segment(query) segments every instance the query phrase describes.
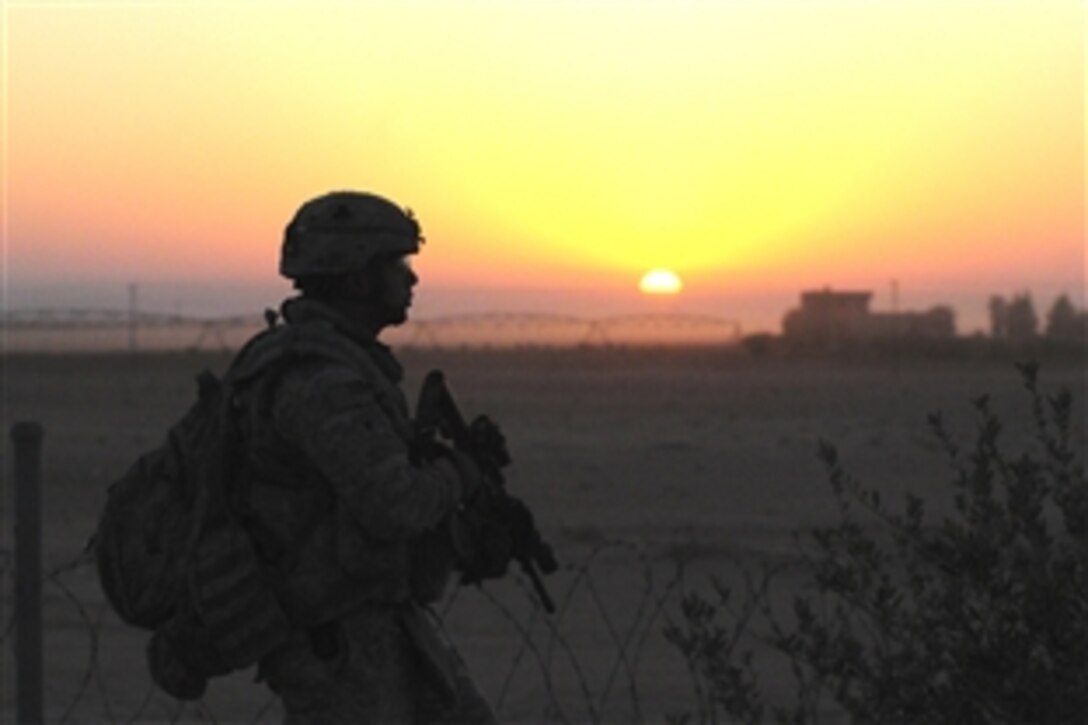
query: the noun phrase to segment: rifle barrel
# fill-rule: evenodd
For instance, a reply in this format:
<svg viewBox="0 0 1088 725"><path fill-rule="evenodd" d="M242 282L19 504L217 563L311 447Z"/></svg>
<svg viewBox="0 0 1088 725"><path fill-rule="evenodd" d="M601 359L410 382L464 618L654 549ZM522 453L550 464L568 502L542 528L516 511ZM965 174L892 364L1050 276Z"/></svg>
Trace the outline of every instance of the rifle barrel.
<svg viewBox="0 0 1088 725"><path fill-rule="evenodd" d="M529 578L545 611L549 614L554 614L556 610L555 605L548 592L539 574L531 561L522 559L520 562L522 570Z"/></svg>

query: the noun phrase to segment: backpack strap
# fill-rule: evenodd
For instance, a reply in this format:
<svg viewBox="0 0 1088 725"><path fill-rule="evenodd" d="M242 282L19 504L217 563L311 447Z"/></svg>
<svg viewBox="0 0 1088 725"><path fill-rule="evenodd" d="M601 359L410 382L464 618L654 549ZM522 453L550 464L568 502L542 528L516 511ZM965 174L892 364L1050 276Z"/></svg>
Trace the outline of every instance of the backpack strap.
<svg viewBox="0 0 1088 725"><path fill-rule="evenodd" d="M307 358L337 361L377 372L375 364L365 350L356 343L336 331L331 323L321 320L314 320L300 323L293 323L270 328L259 334L243 347L228 370L225 381L230 385L244 385L262 376L269 370L280 366L289 360L293 361Z"/></svg>

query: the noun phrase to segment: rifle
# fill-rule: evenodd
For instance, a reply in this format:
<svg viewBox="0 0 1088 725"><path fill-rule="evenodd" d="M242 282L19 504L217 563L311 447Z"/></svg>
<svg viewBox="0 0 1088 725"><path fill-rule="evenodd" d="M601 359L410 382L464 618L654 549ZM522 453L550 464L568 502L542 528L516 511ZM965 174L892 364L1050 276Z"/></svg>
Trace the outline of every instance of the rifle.
<svg viewBox="0 0 1088 725"><path fill-rule="evenodd" d="M516 560L532 584L545 610L549 613L555 612L555 606L542 581L540 573L551 574L559 568L551 547L542 539L528 506L507 492L501 470L512 462L503 435L495 423L483 415L476 417L471 424L466 422L440 370L431 370L424 379L417 404L416 425L417 440L433 447L439 435L451 442L454 448L470 456L481 472L484 484L468 506L484 515L484 525L501 529L509 541L509 558ZM475 567L472 562L464 562L462 581L466 583L479 583L482 579L498 575L504 570L507 558L499 562L490 562Z"/></svg>

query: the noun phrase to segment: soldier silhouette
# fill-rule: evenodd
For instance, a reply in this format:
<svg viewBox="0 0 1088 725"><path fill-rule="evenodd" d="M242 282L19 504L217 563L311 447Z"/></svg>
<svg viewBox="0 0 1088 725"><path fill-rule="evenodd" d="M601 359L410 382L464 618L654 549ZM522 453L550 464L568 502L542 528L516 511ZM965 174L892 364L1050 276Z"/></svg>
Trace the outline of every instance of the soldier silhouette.
<svg viewBox="0 0 1088 725"><path fill-rule="evenodd" d="M288 345L286 361L241 387L234 401L245 451L244 521L292 629L285 643L260 660L259 675L282 700L288 723L494 723L495 717L427 605L442 597L456 558L444 524L480 484L480 472L469 457L457 451L422 459L412 454L413 425L401 386L403 370L388 347L377 340L382 330L405 322L418 278L409 261L422 245L421 229L411 213L377 194L338 190L303 203L285 230L279 272L293 281L300 294L282 303L282 320L241 352L234 368L243 370L275 345Z"/></svg>

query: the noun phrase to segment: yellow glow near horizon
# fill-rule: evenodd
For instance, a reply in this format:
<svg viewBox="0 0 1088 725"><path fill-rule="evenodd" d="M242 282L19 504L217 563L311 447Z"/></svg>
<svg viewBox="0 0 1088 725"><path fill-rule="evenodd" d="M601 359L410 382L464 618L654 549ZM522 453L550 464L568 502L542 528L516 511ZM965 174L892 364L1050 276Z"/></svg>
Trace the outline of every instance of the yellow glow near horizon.
<svg viewBox="0 0 1088 725"><path fill-rule="evenodd" d="M936 272L951 282L985 273L1008 278L1042 257L1055 279L1083 260L1083 8L1072 2L717 2L546 3L506 2L299 4L195 3L7 6L8 268L21 277L137 276L267 277L274 274L278 236L301 201L333 188L364 188L388 195L419 213L428 241L423 260L427 279L450 283L565 284L607 288L660 263L694 279L826 281Z"/></svg>

